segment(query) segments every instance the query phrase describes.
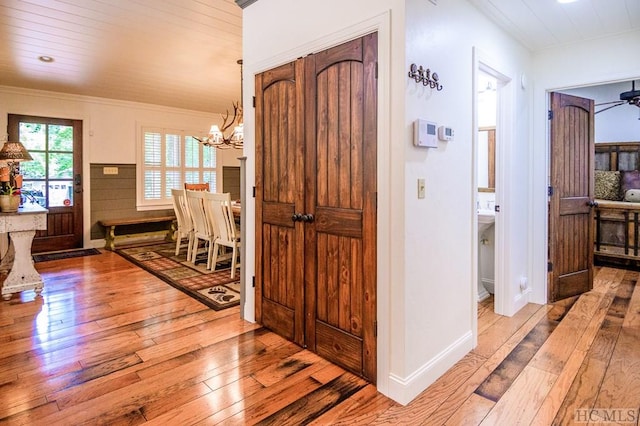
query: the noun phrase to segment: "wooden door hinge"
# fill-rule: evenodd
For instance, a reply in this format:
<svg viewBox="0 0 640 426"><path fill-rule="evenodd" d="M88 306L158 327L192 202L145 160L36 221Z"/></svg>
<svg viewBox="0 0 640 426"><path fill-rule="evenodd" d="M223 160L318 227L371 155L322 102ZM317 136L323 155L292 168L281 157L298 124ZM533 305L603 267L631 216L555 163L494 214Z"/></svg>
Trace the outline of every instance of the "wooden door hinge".
<svg viewBox="0 0 640 426"><path fill-rule="evenodd" d="M254 185L252 189L252 195L254 199L256 196L256 188Z"/></svg>
<svg viewBox="0 0 640 426"><path fill-rule="evenodd" d="M377 80L378 76L378 62L375 62L375 77Z"/></svg>
<svg viewBox="0 0 640 426"><path fill-rule="evenodd" d="M553 111L549 110L548 113L548 118L550 121L553 117Z"/></svg>
<svg viewBox="0 0 640 426"><path fill-rule="evenodd" d="M548 186L548 196L553 196L554 192L554 188L552 186Z"/></svg>
<svg viewBox="0 0 640 426"><path fill-rule="evenodd" d="M253 96L252 102L254 109L256 106L256 98L257 97Z"/></svg>
<svg viewBox="0 0 640 426"><path fill-rule="evenodd" d="M548 262L548 264L547 268L548 272L552 272L553 270L553 264L552 262Z"/></svg>
<svg viewBox="0 0 640 426"><path fill-rule="evenodd" d="M377 337L378 331L378 322L376 321L374 321L374 337Z"/></svg>
<svg viewBox="0 0 640 426"><path fill-rule="evenodd" d="M255 276L252 276L252 286L254 289L256 285L255 284Z"/></svg>

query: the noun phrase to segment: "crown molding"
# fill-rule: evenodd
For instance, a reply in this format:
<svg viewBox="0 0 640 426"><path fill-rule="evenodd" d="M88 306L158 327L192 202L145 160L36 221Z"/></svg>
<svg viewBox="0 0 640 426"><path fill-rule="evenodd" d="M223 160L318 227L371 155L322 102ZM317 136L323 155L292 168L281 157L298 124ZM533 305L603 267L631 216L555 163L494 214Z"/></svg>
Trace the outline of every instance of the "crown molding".
<svg viewBox="0 0 640 426"><path fill-rule="evenodd" d="M235 1L239 7L240 6L243 9L254 3L258 1L259 0L235 0Z"/></svg>

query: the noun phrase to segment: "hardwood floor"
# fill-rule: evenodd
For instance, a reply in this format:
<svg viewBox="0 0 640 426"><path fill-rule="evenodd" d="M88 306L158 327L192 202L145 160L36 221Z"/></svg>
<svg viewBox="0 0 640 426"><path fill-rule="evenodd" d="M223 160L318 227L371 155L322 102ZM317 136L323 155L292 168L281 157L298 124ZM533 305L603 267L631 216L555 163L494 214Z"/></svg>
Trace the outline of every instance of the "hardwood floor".
<svg viewBox="0 0 640 426"><path fill-rule="evenodd" d="M530 304L511 318L495 315L489 302L479 305L479 345L406 407L392 402L361 379L260 327L240 320L238 307L215 312L109 251L98 255L35 264L45 279L43 298L27 291L0 305L0 424L80 425L85 424L155 424L159 425L222 424L318 424L533 425L597 424L597 415L618 416L616 424L637 424L640 404L640 291L636 285L638 272L598 268L593 292L546 306Z"/></svg>

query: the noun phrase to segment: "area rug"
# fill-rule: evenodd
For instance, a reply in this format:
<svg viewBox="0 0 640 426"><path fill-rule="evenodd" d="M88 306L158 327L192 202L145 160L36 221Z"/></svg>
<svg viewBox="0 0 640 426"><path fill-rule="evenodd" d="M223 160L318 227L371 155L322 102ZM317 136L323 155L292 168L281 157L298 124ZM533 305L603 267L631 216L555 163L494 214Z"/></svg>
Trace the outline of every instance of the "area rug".
<svg viewBox="0 0 640 426"><path fill-rule="evenodd" d="M230 275L230 266L220 266L214 271L206 270L206 253L197 256L195 265L186 259L186 248L180 250L178 256L175 255L175 243L159 243L157 244L117 249L116 252L128 260L151 273L167 283L215 310L221 310L240 304L240 273L238 269L233 280Z"/></svg>
<svg viewBox="0 0 640 426"><path fill-rule="evenodd" d="M87 256L100 254L100 251L94 248L88 249L78 249L47 253L35 254L32 256L34 262L39 262L57 260L70 258Z"/></svg>

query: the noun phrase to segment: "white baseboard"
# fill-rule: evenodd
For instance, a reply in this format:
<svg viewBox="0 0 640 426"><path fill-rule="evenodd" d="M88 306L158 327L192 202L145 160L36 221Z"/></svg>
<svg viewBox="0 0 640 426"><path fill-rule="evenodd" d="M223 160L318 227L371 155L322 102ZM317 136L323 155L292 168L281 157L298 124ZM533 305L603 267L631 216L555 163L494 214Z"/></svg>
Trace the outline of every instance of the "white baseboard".
<svg viewBox="0 0 640 426"><path fill-rule="evenodd" d="M406 405L442 375L457 362L473 349L473 343L472 332L468 331L448 347L407 377L405 379L390 373L389 388L389 393L387 396L401 404Z"/></svg>
<svg viewBox="0 0 640 426"><path fill-rule="evenodd" d="M488 293L493 294L495 293L495 281L494 279L486 278L482 278L481 280L482 286L486 289Z"/></svg>
<svg viewBox="0 0 640 426"><path fill-rule="evenodd" d="M523 291L515 296L514 299L514 304L517 308L517 310L518 310L529 302L530 295L532 291L530 286Z"/></svg>
<svg viewBox="0 0 640 426"><path fill-rule="evenodd" d="M490 294L482 285L482 287L478 292L477 301L480 302L486 299L490 296Z"/></svg>

